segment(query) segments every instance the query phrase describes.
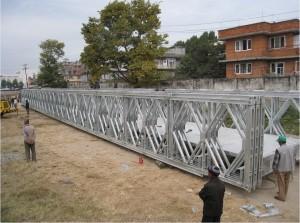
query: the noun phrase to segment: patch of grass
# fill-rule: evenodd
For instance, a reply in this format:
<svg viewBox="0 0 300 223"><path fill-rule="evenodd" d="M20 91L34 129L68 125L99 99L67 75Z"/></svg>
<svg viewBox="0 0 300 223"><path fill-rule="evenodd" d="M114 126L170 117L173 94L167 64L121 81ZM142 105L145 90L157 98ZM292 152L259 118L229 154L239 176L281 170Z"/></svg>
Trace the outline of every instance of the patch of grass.
<svg viewBox="0 0 300 223"><path fill-rule="evenodd" d="M282 125L287 134L295 135L299 136L300 134L299 128L300 122L300 115L298 111L293 107L290 106L288 110L286 112L282 117L280 121L280 122ZM228 113L227 115L224 122L225 126L229 128L232 126L233 122L231 117ZM265 115L265 120L264 127L266 128L268 125L268 119Z"/></svg>
<svg viewBox="0 0 300 223"><path fill-rule="evenodd" d="M283 127L286 132L286 133L299 136L299 123L300 115L299 113L294 107L290 106L286 113L283 116L280 121Z"/></svg>
<svg viewBox="0 0 300 223"><path fill-rule="evenodd" d="M14 152L18 152L23 151L24 145L23 141L15 143L12 141L13 142L6 143L6 142L2 144L1 145L1 152L6 151Z"/></svg>
<svg viewBox="0 0 300 223"><path fill-rule="evenodd" d="M233 121L230 115L227 113L226 118L225 117L224 123L227 128L231 128L233 123Z"/></svg>
<svg viewBox="0 0 300 223"><path fill-rule="evenodd" d="M19 161L21 162L11 162L1 166L1 222L22 222L45 221L53 222L54 221L98 221L109 220L108 216L109 210L105 209L100 201L96 203L89 198L84 196L78 195L78 188L65 186L65 187L58 183L49 183L48 179L42 169L35 164Z"/></svg>
<svg viewBox="0 0 300 223"><path fill-rule="evenodd" d="M50 197L55 195L55 193L51 192L49 189L41 187L37 188L34 188L25 190L18 193L17 192L17 197L22 199L23 200L27 202L28 201L36 201L40 199L42 199L42 201L45 197L50 196Z"/></svg>
<svg viewBox="0 0 300 223"><path fill-rule="evenodd" d="M86 200L73 197L64 198L64 195L54 191L42 186L39 187L27 188L20 192L12 193L2 201L2 217L1 221L5 222L18 221L16 222L27 221L98 221L105 217L105 211L100 208L95 207L92 203Z"/></svg>

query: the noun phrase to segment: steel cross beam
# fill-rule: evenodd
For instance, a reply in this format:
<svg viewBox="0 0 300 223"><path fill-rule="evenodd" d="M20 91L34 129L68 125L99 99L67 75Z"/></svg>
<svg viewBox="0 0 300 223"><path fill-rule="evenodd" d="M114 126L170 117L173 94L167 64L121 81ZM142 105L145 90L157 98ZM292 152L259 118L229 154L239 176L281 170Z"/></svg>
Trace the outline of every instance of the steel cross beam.
<svg viewBox="0 0 300 223"><path fill-rule="evenodd" d="M26 89L21 92L23 105L28 99L32 109L119 145L199 176L207 175L207 167L213 164L220 167L222 180L249 191L253 190L261 184L262 176L263 144L264 98L257 95L222 93L192 91L188 92L176 91L132 90L124 89L102 90L37 89ZM240 151L234 158L225 150L219 141L219 132L228 114L232 119L235 127L238 132L242 142ZM283 111L278 111L273 120L278 119Z"/></svg>
<svg viewBox="0 0 300 223"><path fill-rule="evenodd" d="M224 95L224 93L230 95L237 95L260 96L265 98L263 105L265 113L268 123L265 128L264 132L266 133L278 135L286 135L286 134L280 122L282 118L285 114L289 107L294 107L300 113L300 100L299 95L300 97L299 91L267 91L257 90L249 91L251 90L245 91L236 90L232 91L226 91L204 90L197 90L179 89L173 90L175 89L168 89L165 91L172 93L172 92L177 93L182 93L191 95L200 93L203 94L211 94Z"/></svg>

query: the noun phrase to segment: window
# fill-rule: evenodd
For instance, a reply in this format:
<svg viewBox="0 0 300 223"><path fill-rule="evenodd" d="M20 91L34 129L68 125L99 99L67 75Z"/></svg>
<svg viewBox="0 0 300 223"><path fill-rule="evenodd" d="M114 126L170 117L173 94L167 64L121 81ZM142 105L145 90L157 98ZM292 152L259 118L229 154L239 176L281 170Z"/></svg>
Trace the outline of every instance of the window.
<svg viewBox="0 0 300 223"><path fill-rule="evenodd" d="M243 40L237 40L235 43L235 51L240 51L251 50L252 48L252 44L251 39L245 39Z"/></svg>
<svg viewBox="0 0 300 223"><path fill-rule="evenodd" d="M158 65L161 66L163 66L163 60L159 59L158 61Z"/></svg>
<svg viewBox="0 0 300 223"><path fill-rule="evenodd" d="M235 64L235 73L238 74L251 74L252 72L252 64L250 63L243 63L239 64Z"/></svg>
<svg viewBox="0 0 300 223"><path fill-rule="evenodd" d="M240 64L235 64L235 73L238 74L240 73Z"/></svg>
<svg viewBox="0 0 300 223"><path fill-rule="evenodd" d="M299 48L300 46L300 35L298 34L299 35L294 35L294 48Z"/></svg>
<svg viewBox="0 0 300 223"><path fill-rule="evenodd" d="M272 64L271 62L270 68L271 74L283 75L284 73L284 63L282 62L273 62Z"/></svg>
<svg viewBox="0 0 300 223"><path fill-rule="evenodd" d="M274 49L278 48L282 48L285 47L286 43L285 45L285 36L274 36L276 37L271 37L269 41L270 41L270 48Z"/></svg>
<svg viewBox="0 0 300 223"><path fill-rule="evenodd" d="M168 61L168 67L171 68L175 68L176 64L175 65L176 61L176 60L172 58L170 58L166 61Z"/></svg>
<svg viewBox="0 0 300 223"><path fill-rule="evenodd" d="M295 73L298 74L300 73L300 61L296 61L295 64Z"/></svg>

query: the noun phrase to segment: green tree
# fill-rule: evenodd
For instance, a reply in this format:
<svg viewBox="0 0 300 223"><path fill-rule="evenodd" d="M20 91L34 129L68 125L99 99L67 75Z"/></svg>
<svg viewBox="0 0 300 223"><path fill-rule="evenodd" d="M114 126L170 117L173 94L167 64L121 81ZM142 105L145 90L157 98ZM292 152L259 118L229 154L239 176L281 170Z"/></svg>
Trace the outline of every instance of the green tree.
<svg viewBox="0 0 300 223"><path fill-rule="evenodd" d="M11 89L12 87L12 82L9 80L7 80L6 85L7 88Z"/></svg>
<svg viewBox="0 0 300 223"><path fill-rule="evenodd" d="M88 24L83 24L82 31L86 45L81 56L81 62L87 66L91 75L91 81L96 82L104 74L113 73L114 78L123 80L137 86L149 83L160 79L160 73L156 70L155 58L162 56L165 51L161 44L166 43L166 35L159 35L157 31L160 27L160 21L158 17L160 13L159 5L145 0L132 0L131 2L119 1L114 1L108 4L100 13L100 18L89 18Z"/></svg>
<svg viewBox="0 0 300 223"><path fill-rule="evenodd" d="M24 86L24 84L21 80L18 84L18 88L22 89Z"/></svg>
<svg viewBox="0 0 300 223"><path fill-rule="evenodd" d="M6 88L7 86L7 81L4 79L2 79L1 82L1 88Z"/></svg>
<svg viewBox="0 0 300 223"><path fill-rule="evenodd" d="M14 79L12 83L13 88L18 88L18 83L17 79Z"/></svg>
<svg viewBox="0 0 300 223"><path fill-rule="evenodd" d="M219 43L218 40L213 31L210 32L204 32L200 37L194 36L189 39L185 42L186 54L184 58L182 58L181 62L176 72L177 76L182 77L194 78L213 77L225 77L225 64L218 61L224 58L225 54L224 53L225 49L223 44Z"/></svg>
<svg viewBox="0 0 300 223"><path fill-rule="evenodd" d="M177 41L172 47L183 47L184 49L185 45L185 42L180 40L181 41Z"/></svg>
<svg viewBox="0 0 300 223"><path fill-rule="evenodd" d="M62 65L61 60L64 55L63 47L64 49L64 43L56 40L47 39L49 40L43 41L40 45L40 47L42 51L40 54L40 71L38 75L37 80L39 85L45 87L51 87L55 88L60 87L66 87L66 82L63 78L62 72Z"/></svg>

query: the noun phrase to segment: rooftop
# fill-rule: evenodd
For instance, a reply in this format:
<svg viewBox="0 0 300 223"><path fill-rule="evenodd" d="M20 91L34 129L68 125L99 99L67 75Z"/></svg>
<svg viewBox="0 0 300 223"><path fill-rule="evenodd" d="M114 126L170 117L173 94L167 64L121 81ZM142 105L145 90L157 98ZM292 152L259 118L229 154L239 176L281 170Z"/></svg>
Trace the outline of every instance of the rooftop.
<svg viewBox="0 0 300 223"><path fill-rule="evenodd" d="M262 22L256 23L240 26L230 28L221 30L218 31L219 35L219 40L225 40L237 38L245 36L258 35L271 35L285 33L290 32L299 33L299 19L290 19L292 20L287 20L283 21L270 23L271 22Z"/></svg>

